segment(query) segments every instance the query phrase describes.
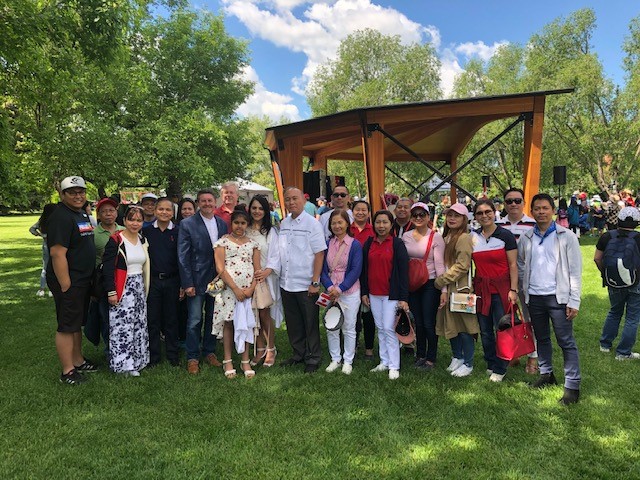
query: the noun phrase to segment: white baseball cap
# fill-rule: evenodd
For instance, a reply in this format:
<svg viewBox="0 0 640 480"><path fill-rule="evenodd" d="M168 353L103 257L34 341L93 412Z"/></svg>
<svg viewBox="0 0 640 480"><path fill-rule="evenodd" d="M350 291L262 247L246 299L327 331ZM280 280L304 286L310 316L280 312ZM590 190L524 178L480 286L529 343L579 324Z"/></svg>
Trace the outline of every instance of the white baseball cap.
<svg viewBox="0 0 640 480"><path fill-rule="evenodd" d="M623 208L622 208L618 214L618 221L625 221L640 222L640 211L634 207L628 206Z"/></svg>
<svg viewBox="0 0 640 480"><path fill-rule="evenodd" d="M86 185L85 181L82 177L78 176L70 176L63 179L60 185L61 192L67 189L76 187L78 188L82 188L86 189Z"/></svg>
<svg viewBox="0 0 640 480"><path fill-rule="evenodd" d="M154 201L158 200L158 196L152 193L148 192L148 193L143 194L141 198L141 201L143 201L146 199L153 199Z"/></svg>

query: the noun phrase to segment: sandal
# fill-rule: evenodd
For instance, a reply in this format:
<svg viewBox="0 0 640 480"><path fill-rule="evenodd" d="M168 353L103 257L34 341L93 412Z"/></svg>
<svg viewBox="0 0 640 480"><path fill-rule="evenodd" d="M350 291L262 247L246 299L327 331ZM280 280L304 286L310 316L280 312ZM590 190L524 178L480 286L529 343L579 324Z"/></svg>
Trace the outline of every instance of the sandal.
<svg viewBox="0 0 640 480"><path fill-rule="evenodd" d="M525 373L534 375L538 373L539 369L538 363L537 362L537 358L528 358L527 361L525 368Z"/></svg>
<svg viewBox="0 0 640 480"><path fill-rule="evenodd" d="M264 362L265 359L267 354L267 349L263 347L258 347L256 352L263 352L262 355L254 357L249 363L253 367L257 366Z"/></svg>
<svg viewBox="0 0 640 480"><path fill-rule="evenodd" d="M231 364L232 364L232 359L228 359L230 360L223 360L222 365L223 363L223 368L224 374L227 379L231 379L235 378L237 373L235 369L231 369L227 370L224 365Z"/></svg>
<svg viewBox="0 0 640 480"><path fill-rule="evenodd" d="M277 354L277 350L275 346L272 348L267 348L266 351L265 356L265 360L263 364L264 367L272 367L275 363ZM273 356L270 362L266 362L266 355L267 355L272 352L273 352Z"/></svg>
<svg viewBox="0 0 640 480"><path fill-rule="evenodd" d="M244 376L248 379L252 378L255 376L256 372L252 369L246 370L244 369L244 365L250 365L250 361L248 360L242 360L241 363L243 365L242 370L243 368Z"/></svg>

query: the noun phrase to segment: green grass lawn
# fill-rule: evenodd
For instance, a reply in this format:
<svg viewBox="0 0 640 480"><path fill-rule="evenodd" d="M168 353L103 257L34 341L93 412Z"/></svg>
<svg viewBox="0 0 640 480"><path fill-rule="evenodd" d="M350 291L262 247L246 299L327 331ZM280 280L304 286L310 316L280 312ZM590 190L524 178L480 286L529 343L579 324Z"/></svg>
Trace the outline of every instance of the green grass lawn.
<svg viewBox="0 0 640 480"><path fill-rule="evenodd" d="M582 308L575 322L583 377L581 403L567 408L558 404L562 386L535 392L526 385L533 378L520 369L509 371L502 385L488 382L480 342L476 344L475 372L468 378L453 378L444 371L450 359L450 345L441 339L437 370L431 373L415 372L410 357L404 357L399 381L368 371L373 365L357 360L351 377L338 372L304 375L301 368L261 368L253 380L226 380L220 369L204 368L199 376L188 376L185 368L171 368L166 363L135 378L121 378L109 372L101 349L86 343L84 353L103 367L87 384L73 388L59 383L59 366L54 346L55 314L52 298L36 298L40 268L40 239L31 236L27 229L38 217L0 217L0 419L0 479L13 478L207 478L296 478L376 479L380 478L523 479L640 479L640 445L638 378L640 363L614 361L614 354L599 353L598 337L609 303L592 260L595 240L583 238L584 280ZM285 331L276 333L280 360L290 355ZM561 351L554 350L555 375L562 377ZM329 362L325 340L323 368Z"/></svg>

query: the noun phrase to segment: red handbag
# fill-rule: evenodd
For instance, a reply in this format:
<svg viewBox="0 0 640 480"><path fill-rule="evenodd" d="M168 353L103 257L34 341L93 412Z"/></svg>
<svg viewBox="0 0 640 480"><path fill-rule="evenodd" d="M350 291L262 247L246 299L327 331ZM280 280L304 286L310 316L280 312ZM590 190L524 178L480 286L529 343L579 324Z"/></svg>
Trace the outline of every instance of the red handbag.
<svg viewBox="0 0 640 480"><path fill-rule="evenodd" d="M523 318L518 305L510 305L508 315L510 314L511 326L503 330L498 330L496 342L496 354L499 358L509 361L535 351L535 345L533 332L531 322L523 322L516 324L516 310L519 317Z"/></svg>
<svg viewBox="0 0 640 480"><path fill-rule="evenodd" d="M409 291L414 292L421 288L429 279L429 274L426 263L431 247L435 232L432 230L430 234L426 251L423 259L413 258L409 259L409 266L408 270L409 276Z"/></svg>

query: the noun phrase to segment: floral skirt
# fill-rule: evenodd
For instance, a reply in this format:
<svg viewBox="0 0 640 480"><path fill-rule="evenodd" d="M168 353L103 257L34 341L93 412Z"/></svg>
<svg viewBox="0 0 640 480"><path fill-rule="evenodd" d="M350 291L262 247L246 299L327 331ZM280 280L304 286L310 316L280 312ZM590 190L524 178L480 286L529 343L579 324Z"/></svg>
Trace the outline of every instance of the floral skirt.
<svg viewBox="0 0 640 480"><path fill-rule="evenodd" d="M109 347L110 359L109 363L111 370L117 373L142 370L149 362L149 339L147 325L147 309L145 295L145 291L142 274L135 274L127 277L124 293L117 306L110 306L109 313Z"/></svg>

